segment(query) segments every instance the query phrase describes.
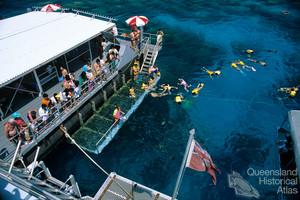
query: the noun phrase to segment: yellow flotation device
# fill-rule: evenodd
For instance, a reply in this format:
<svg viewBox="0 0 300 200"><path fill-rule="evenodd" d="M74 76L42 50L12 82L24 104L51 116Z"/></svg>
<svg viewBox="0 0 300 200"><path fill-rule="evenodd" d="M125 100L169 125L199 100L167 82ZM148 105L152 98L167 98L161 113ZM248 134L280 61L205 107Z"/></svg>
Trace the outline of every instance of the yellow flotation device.
<svg viewBox="0 0 300 200"><path fill-rule="evenodd" d="M204 86L204 83L200 83L197 87L192 90L192 94L194 95L198 95L200 91Z"/></svg>
<svg viewBox="0 0 300 200"><path fill-rule="evenodd" d="M246 64L242 61L238 61L237 65L238 64L244 66Z"/></svg>
<svg viewBox="0 0 300 200"><path fill-rule="evenodd" d="M176 95L175 98L175 102L177 103L181 103L182 101L182 97L180 95Z"/></svg>
<svg viewBox="0 0 300 200"><path fill-rule="evenodd" d="M200 88L196 88L192 90L192 94L196 95L199 94Z"/></svg>
<svg viewBox="0 0 300 200"><path fill-rule="evenodd" d="M247 49L246 52L246 53L250 54L254 52L255 51L251 49Z"/></svg>
<svg viewBox="0 0 300 200"><path fill-rule="evenodd" d="M210 77L211 76L214 74L214 71L209 70L206 71Z"/></svg>
<svg viewBox="0 0 300 200"><path fill-rule="evenodd" d="M297 91L295 90L291 90L290 92L290 96L293 97L295 97L297 93Z"/></svg>
<svg viewBox="0 0 300 200"><path fill-rule="evenodd" d="M238 67L236 63L231 63L231 67L238 69Z"/></svg>

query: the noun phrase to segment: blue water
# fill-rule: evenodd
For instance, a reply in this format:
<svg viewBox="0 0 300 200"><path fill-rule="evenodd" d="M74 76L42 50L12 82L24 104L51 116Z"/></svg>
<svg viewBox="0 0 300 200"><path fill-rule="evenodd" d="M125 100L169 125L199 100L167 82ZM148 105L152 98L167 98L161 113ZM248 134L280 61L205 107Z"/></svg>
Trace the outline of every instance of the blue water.
<svg viewBox="0 0 300 200"><path fill-rule="evenodd" d="M276 92L278 87L299 85L300 68L300 3L283 1L224 1L218 0L204 1L200 0L186 1L137 1L133 0L123 1L104 1L97 0L93 1L57 1L66 7L82 8L119 18L119 26L126 27L124 20L133 15L144 15L151 19L145 30L155 32L160 27L165 33L164 45L156 63L162 71L161 83L167 82L174 85L180 76L195 86L199 82L205 82L205 87L197 98L182 91L187 100L181 105L175 105L173 96L158 98L147 97L135 114L128 121L119 133L100 155L91 155L95 160L108 171L112 171L165 193L171 195L173 190L188 137L188 130L196 127L196 139L207 149L222 172L218 177L217 186L212 186L209 174L196 172L188 169L185 174L179 194L179 199L189 200L216 199L238 199L231 188L228 189L227 174L234 170L238 172L258 190L262 199L274 199L278 197L276 193L278 186L259 185L256 177L249 177L246 172L249 167L257 169L279 169L279 163L276 142L277 138L276 131L290 109L299 109L299 96L294 100L285 99ZM83 194L94 194L106 177L95 167L71 144L65 143L56 148L47 158L46 162L53 175L65 181L70 173L75 175ZM266 68L255 64L257 71L240 73L229 66L234 59L246 60L247 56L241 50L254 49L255 53L253 57L268 62ZM22 13L26 7L53 1L44 1L28 0L21 3L14 1L0 3L2 18ZM202 65L214 70L219 68L223 71L220 77L212 79L203 75L201 69ZM288 10L290 15L283 15L282 10Z"/></svg>

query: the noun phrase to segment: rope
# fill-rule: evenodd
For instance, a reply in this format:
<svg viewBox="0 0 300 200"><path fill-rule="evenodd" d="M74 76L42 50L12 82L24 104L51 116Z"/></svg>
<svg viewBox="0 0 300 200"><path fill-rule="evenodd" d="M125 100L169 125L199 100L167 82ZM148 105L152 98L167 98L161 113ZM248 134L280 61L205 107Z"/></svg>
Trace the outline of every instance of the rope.
<svg viewBox="0 0 300 200"><path fill-rule="evenodd" d="M68 133L66 130L66 128L62 125L61 124L60 129L65 135L65 136L71 140L74 145L75 143L75 145L88 159L94 164L105 174L109 177L111 178L108 172L104 169L98 164L83 150L76 142ZM133 199L132 195L131 195L114 179L112 179L121 190L132 199Z"/></svg>

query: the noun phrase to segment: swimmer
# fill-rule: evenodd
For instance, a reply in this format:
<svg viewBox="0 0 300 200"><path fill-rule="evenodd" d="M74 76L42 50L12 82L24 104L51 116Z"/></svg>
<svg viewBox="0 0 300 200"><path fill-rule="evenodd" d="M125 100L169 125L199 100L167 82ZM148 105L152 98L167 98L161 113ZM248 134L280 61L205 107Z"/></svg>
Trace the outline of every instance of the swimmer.
<svg viewBox="0 0 300 200"><path fill-rule="evenodd" d="M296 96L298 91L298 87L292 87L290 88L279 88L278 91L280 92L284 92L290 95L288 96L292 98Z"/></svg>
<svg viewBox="0 0 300 200"><path fill-rule="evenodd" d="M193 89L192 92L193 95L198 95L201 89L203 89L204 85L204 83L199 83L196 88Z"/></svg>
<svg viewBox="0 0 300 200"><path fill-rule="evenodd" d="M188 85L188 83L183 79L179 78L178 81L179 81L178 85L182 85L184 88L184 90L188 92L190 90L188 88L192 85Z"/></svg>
<svg viewBox="0 0 300 200"><path fill-rule="evenodd" d="M249 71L250 71L250 70L255 72L256 70L254 67L246 65L243 61L238 60L238 61L233 62L231 65L231 67L232 67L238 70L239 71L241 71L240 67Z"/></svg>
<svg viewBox="0 0 300 200"><path fill-rule="evenodd" d="M236 63L240 65L242 68L247 70L250 71L250 70L255 72L256 70L254 67L246 65L243 61L237 61Z"/></svg>
<svg viewBox="0 0 300 200"><path fill-rule="evenodd" d="M240 69L236 63L234 61L232 64L231 62L231 67L239 71L240 71Z"/></svg>
<svg viewBox="0 0 300 200"><path fill-rule="evenodd" d="M175 101L177 104L181 104L184 100L184 98L181 94L177 94L175 97Z"/></svg>
<svg viewBox="0 0 300 200"><path fill-rule="evenodd" d="M250 49L248 49L244 51L248 54L250 54L254 53L254 50Z"/></svg>
<svg viewBox="0 0 300 200"><path fill-rule="evenodd" d="M261 65L262 66L266 66L267 64L267 63L263 61L259 61L254 59L247 59L250 61Z"/></svg>
<svg viewBox="0 0 300 200"><path fill-rule="evenodd" d="M135 91L133 87L132 86L129 90L129 97L132 98L136 98L136 96Z"/></svg>
<svg viewBox="0 0 300 200"><path fill-rule="evenodd" d="M168 95L167 93L163 93L151 92L150 95L155 98L158 97L162 97Z"/></svg>
<svg viewBox="0 0 300 200"><path fill-rule="evenodd" d="M160 86L163 91L160 93L164 93L171 94L171 90L174 89L179 89L177 87L171 86L168 84L163 84Z"/></svg>
<svg viewBox="0 0 300 200"><path fill-rule="evenodd" d="M206 69L208 68L202 67L202 70L206 72L210 77L211 79L213 75L220 76L221 75L221 71L219 70L214 71L210 70Z"/></svg>

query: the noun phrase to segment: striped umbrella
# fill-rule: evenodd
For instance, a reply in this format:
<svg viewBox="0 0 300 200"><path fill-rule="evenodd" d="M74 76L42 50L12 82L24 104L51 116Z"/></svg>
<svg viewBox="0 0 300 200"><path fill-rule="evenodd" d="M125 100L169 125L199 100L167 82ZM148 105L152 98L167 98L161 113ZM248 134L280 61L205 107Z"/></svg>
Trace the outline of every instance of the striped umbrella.
<svg viewBox="0 0 300 200"><path fill-rule="evenodd" d="M41 8L41 11L46 12L53 12L60 11L61 10L61 6L58 4L48 4Z"/></svg>
<svg viewBox="0 0 300 200"><path fill-rule="evenodd" d="M143 16L133 16L126 20L126 23L131 26L136 26L140 27L145 26L148 22L149 21L147 17Z"/></svg>

